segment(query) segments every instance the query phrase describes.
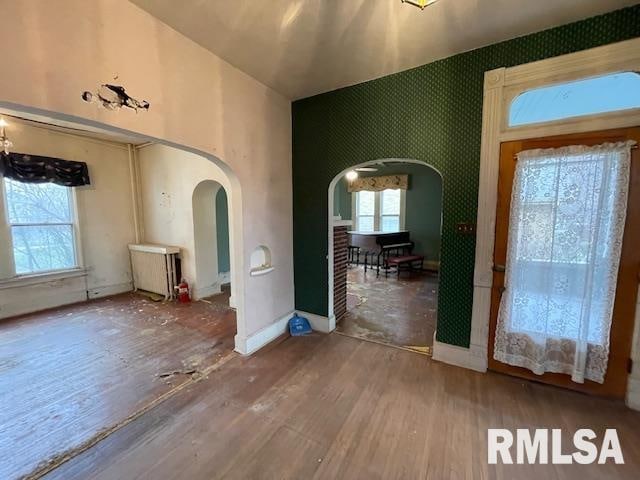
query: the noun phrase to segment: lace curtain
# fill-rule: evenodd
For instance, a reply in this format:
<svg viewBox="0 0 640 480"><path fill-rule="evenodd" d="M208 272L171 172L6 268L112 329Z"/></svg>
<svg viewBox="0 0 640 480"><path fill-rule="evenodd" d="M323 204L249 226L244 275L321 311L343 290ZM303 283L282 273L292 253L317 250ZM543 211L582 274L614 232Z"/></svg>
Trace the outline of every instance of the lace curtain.
<svg viewBox="0 0 640 480"><path fill-rule="evenodd" d="M630 151L633 141L589 147L581 146L524 151L518 155L512 193L504 293L500 304L495 338L494 359L505 363L529 369L537 374L549 372L569 374L574 382L583 383L585 379L603 383L609 355L609 338L626 213L630 170Z"/></svg>

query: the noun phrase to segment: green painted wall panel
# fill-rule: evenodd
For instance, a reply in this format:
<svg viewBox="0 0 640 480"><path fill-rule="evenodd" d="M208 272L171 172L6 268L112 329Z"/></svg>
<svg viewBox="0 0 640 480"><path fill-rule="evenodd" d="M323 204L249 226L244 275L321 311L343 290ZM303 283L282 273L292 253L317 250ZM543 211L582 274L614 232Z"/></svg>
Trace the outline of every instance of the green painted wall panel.
<svg viewBox="0 0 640 480"><path fill-rule="evenodd" d="M469 345L472 302L475 238L454 233L455 223L476 221L484 71L500 67L508 67L640 36L640 5L626 9L486 47L372 81L294 102L292 107L293 132L294 259L296 308L321 315L327 315L327 191L330 181L345 168L370 160L389 158L411 158L428 162L443 174L443 227L441 253L441 278L437 337L439 341L465 347Z"/></svg>
<svg viewBox="0 0 640 480"><path fill-rule="evenodd" d="M352 214L352 200L351 193L348 192L348 183L344 177L337 182L334 191L334 216L340 215L343 220L351 220Z"/></svg>
<svg viewBox="0 0 640 480"><path fill-rule="evenodd" d="M220 188L217 193L216 198L216 228L218 255L218 269L219 273L230 272L229 234L228 203L226 193L224 188Z"/></svg>

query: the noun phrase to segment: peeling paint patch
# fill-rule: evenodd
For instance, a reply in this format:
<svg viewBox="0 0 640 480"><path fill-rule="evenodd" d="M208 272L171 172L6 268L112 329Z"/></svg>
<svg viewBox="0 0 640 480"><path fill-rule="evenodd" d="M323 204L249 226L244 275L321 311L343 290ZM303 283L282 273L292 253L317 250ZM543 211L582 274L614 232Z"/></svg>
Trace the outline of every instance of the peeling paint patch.
<svg viewBox="0 0 640 480"><path fill-rule="evenodd" d="M145 100L138 100L127 94L123 86L110 84L102 84L96 92L87 91L83 92L81 97L84 101L89 103L96 102L100 104L105 108L109 110L116 110L125 107L132 109L136 111L141 110L148 110L150 106L149 102Z"/></svg>

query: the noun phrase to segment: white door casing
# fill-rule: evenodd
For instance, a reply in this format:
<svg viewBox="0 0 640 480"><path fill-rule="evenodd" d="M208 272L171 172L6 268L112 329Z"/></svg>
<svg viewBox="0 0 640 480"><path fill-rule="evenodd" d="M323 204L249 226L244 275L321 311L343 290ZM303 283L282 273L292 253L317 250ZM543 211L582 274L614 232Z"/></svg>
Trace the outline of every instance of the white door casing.
<svg viewBox="0 0 640 480"><path fill-rule="evenodd" d="M500 68L485 72L478 205L473 304L470 344L468 348L453 346L434 341L433 359L479 371L487 371L487 353L492 280L493 252L494 247L500 142L609 129L632 127L640 125L640 108L516 127L508 127L509 108L513 99L525 91L538 87L620 72L640 71L640 38L629 40L509 68ZM635 367L630 375L627 396L627 405L640 410L640 368ZM632 357L637 365L640 360L640 308L637 307Z"/></svg>

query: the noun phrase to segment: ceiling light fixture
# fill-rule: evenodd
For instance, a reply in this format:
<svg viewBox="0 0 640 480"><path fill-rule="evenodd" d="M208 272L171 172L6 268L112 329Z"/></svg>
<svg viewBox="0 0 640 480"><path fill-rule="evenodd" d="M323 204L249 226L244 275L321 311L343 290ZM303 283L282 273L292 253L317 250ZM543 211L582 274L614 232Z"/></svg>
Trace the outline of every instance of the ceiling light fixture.
<svg viewBox="0 0 640 480"><path fill-rule="evenodd" d="M9 149L14 145L8 138L6 134L6 128L9 124L3 119L5 118L0 118L0 148L4 151L5 155L9 155Z"/></svg>
<svg viewBox="0 0 640 480"><path fill-rule="evenodd" d="M402 3L407 3L420 8L422 10L438 1L439 0L401 0Z"/></svg>
<svg viewBox="0 0 640 480"><path fill-rule="evenodd" d="M352 182L358 178L358 174L356 171L350 170L352 171L348 171L345 176L347 180L347 181Z"/></svg>

